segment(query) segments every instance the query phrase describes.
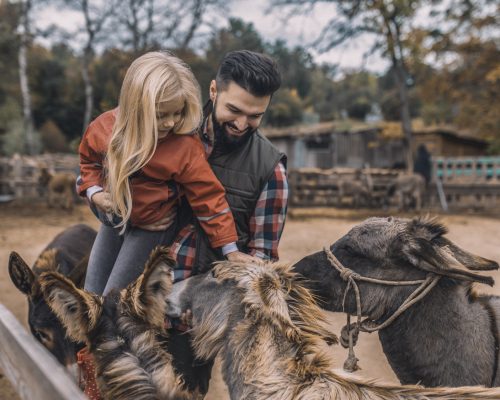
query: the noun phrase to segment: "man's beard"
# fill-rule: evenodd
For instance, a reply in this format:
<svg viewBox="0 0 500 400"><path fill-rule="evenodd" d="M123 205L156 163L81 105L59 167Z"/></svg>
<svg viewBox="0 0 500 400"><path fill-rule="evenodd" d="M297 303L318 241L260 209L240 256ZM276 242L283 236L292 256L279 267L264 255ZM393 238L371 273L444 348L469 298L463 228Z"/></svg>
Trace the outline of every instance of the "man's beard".
<svg viewBox="0 0 500 400"><path fill-rule="evenodd" d="M252 129L250 126L246 129L245 133L240 136L230 135L226 130L228 126L234 126L233 124L226 122L221 124L218 122L215 110L216 108L216 102L213 107L212 114L212 123L214 135L214 152L223 154L228 153L235 150L245 144L257 129L257 128Z"/></svg>

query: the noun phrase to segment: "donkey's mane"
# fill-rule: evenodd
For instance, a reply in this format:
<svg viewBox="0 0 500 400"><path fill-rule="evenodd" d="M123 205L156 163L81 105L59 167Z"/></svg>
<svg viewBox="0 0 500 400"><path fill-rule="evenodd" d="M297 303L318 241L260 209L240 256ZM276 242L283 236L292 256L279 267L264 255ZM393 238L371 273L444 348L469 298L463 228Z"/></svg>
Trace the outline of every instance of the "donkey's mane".
<svg viewBox="0 0 500 400"><path fill-rule="evenodd" d="M426 215L428 216L424 216L416 217L411 220L410 227L416 230L424 231L431 234L433 238L438 237L444 236L449 232L447 227L440 221L438 217Z"/></svg>
<svg viewBox="0 0 500 400"><path fill-rule="evenodd" d="M328 323L325 312L317 305L316 297L303 285L304 280L296 273L292 271L292 265L280 263L250 264L245 264L234 262L219 262L215 268L215 275L219 281L236 280L238 288L243 289L243 303L246 309L247 316L251 316L253 320L263 319L267 320L281 329L291 341L300 345L303 351L307 349L318 345L318 339L322 339L331 345L338 342L337 336L326 329Z"/></svg>
<svg viewBox="0 0 500 400"><path fill-rule="evenodd" d="M56 248L52 248L43 251L39 256L35 262L33 269L34 274L38 276L45 272L55 271L54 272L58 271L58 266L56 258L58 251Z"/></svg>

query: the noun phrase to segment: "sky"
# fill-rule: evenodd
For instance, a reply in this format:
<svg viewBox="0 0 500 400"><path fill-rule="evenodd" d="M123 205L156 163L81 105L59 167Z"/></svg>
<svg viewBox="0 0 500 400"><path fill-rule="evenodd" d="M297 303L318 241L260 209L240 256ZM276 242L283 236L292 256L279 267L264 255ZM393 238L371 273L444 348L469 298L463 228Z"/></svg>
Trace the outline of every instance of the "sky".
<svg viewBox="0 0 500 400"><path fill-rule="evenodd" d="M333 50L320 55L310 44L319 37L322 29L332 17L333 7L327 4L319 4L313 12L304 17L289 17L283 8L269 10L269 0L233 0L230 4L230 8L224 11L226 15L239 18L247 22L251 22L262 37L269 42L273 42L277 39L282 39L286 41L289 47L300 45L306 48L312 55L315 62L319 64L325 62L338 65L342 69L358 69L363 68L375 72L381 73L387 68L388 63L378 55L372 55L363 61L363 56L371 46L371 39L365 37L338 47ZM54 23L60 25L69 30L74 30L77 25L81 24L82 19L80 13L59 10L52 8L37 15L36 24L42 28Z"/></svg>
<svg viewBox="0 0 500 400"><path fill-rule="evenodd" d="M231 8L231 15L253 23L257 31L265 38L270 41L280 38L285 39L290 46L301 45L308 49L317 63L326 62L339 65L341 68L352 69L364 68L375 72L382 72L388 67L388 63L378 55L373 55L363 62L363 56L371 46L373 42L370 38L364 37L348 44L343 45L327 53L319 54L309 44L319 37L323 28L333 16L333 6L329 4L319 3L313 12L304 17L296 16L289 19L286 10L280 8L267 12L269 8L269 0L235 0Z"/></svg>

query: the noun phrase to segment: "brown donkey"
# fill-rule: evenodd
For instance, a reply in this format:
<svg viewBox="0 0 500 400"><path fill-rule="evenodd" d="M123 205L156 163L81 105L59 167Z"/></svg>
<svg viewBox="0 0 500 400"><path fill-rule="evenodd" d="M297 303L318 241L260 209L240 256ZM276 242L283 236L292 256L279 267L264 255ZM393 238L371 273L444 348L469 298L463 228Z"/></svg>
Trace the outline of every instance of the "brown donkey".
<svg viewBox="0 0 500 400"><path fill-rule="evenodd" d="M76 373L76 352L83 345L66 337L66 331L45 301L40 290L39 277L43 272L56 271L66 276L77 286L83 286L90 251L96 235L96 231L87 225L79 224L66 229L55 237L38 257L31 269L18 253L11 252L9 262L9 272L11 280L20 291L26 295L28 302L28 323L31 331L35 338L51 352L60 363Z"/></svg>
<svg viewBox="0 0 500 400"><path fill-rule="evenodd" d="M172 269L174 262L165 252L157 249L152 253L143 273L137 280L119 292L112 292L104 298L79 289L69 280L57 273L46 273L41 276L41 286L45 299L62 322L71 338L86 343L95 360L98 386L104 399L120 400L189 399L196 395L185 392L182 388L183 381L173 370L171 356L165 351L167 338L164 325L166 303L165 299L172 287Z"/></svg>
<svg viewBox="0 0 500 400"><path fill-rule="evenodd" d="M354 378L344 373L333 371L330 359L318 350L321 340L336 340L325 330L326 322L321 311L315 303L313 297L290 267L276 264L256 265L225 262L219 264L210 272L190 278L175 285L169 299L167 313L174 317L191 308L193 316L193 343L198 357L209 359L221 354L223 375L232 399L237 400L242 399L263 400L268 399L291 400L330 400L445 399L500 399L500 390L477 387L445 388L428 389L417 386L391 386Z"/></svg>

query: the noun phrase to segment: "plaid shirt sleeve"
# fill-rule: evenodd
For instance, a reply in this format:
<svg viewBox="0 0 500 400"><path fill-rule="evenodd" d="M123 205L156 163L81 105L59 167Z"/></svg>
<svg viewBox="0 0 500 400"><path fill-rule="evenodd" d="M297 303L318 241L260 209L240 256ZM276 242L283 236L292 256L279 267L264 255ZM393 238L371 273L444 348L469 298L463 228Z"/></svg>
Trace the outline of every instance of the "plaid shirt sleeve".
<svg viewBox="0 0 500 400"><path fill-rule="evenodd" d="M257 202L255 211L250 220L250 235L251 239L248 246L250 254L263 259L270 260L278 260L278 246L284 226L288 200L288 182L284 165L280 162L276 167L273 175L263 189ZM176 266L174 272L174 282L189 278L191 274L195 256L196 240L196 236L193 225L189 225L181 230L172 246L170 250L171 255L176 261Z"/></svg>
<svg viewBox="0 0 500 400"><path fill-rule="evenodd" d="M279 259L278 252L278 246L284 227L288 201L288 184L285 167L280 161L276 167L273 175L264 188L257 202L254 214L250 219L250 235L251 239L248 245L250 254L263 259L275 261Z"/></svg>

